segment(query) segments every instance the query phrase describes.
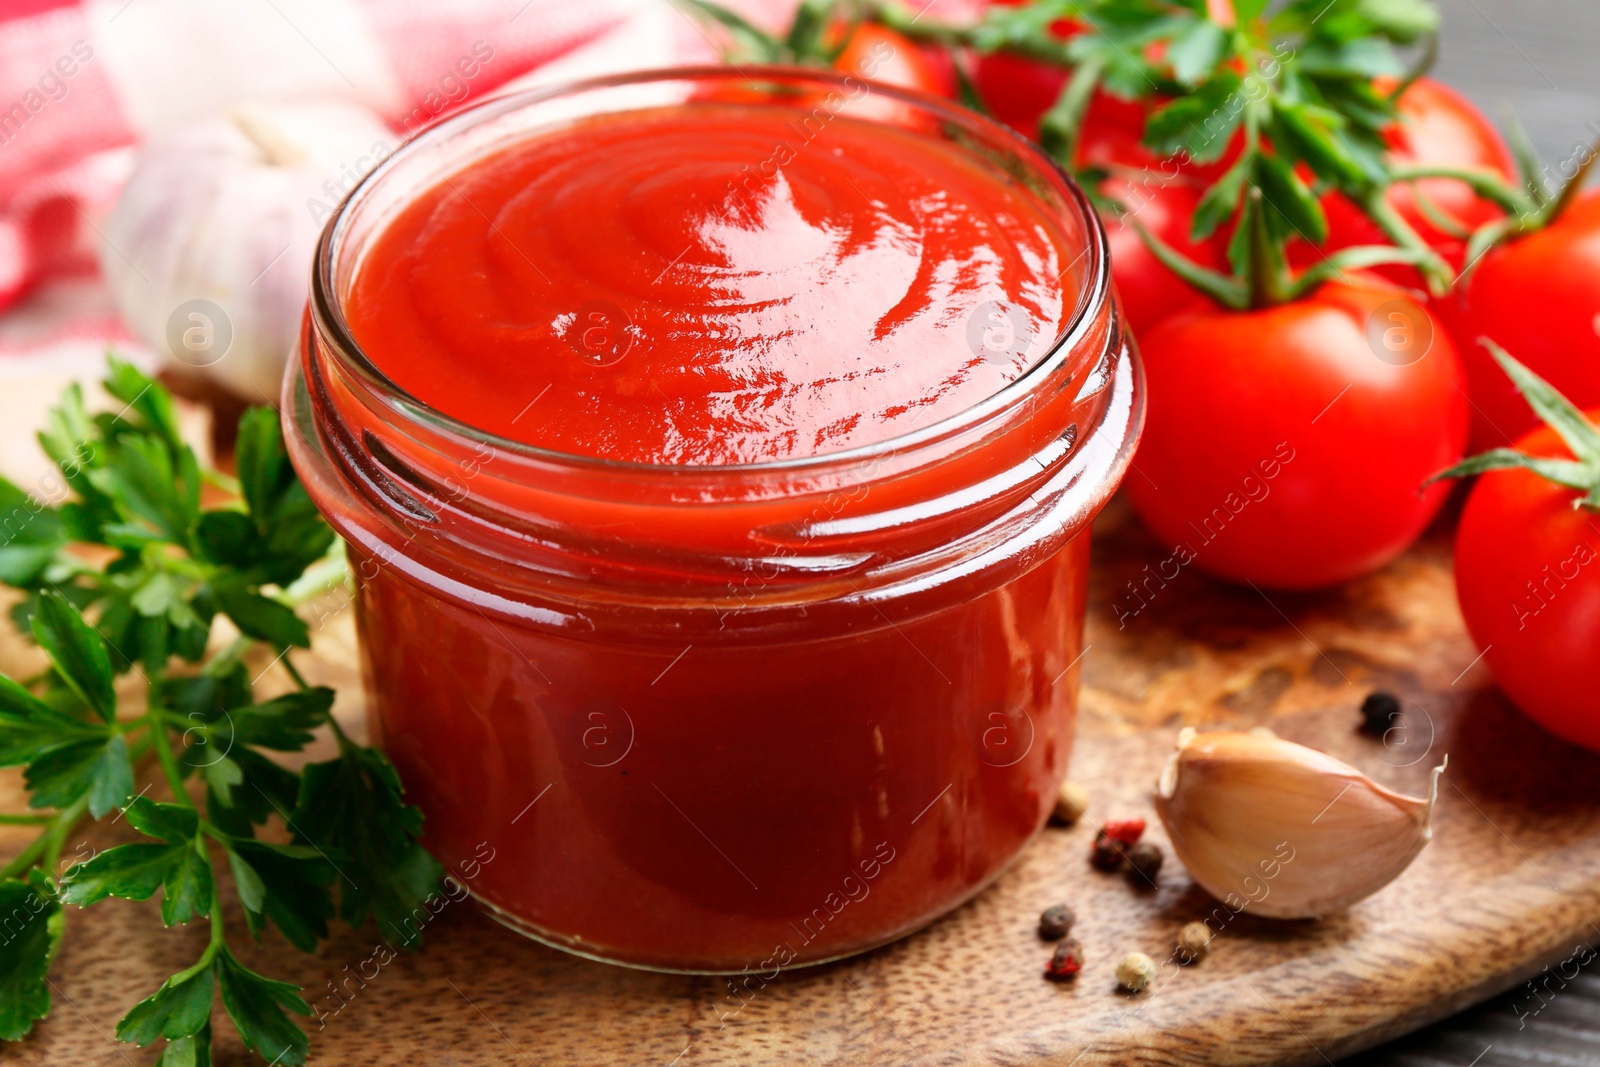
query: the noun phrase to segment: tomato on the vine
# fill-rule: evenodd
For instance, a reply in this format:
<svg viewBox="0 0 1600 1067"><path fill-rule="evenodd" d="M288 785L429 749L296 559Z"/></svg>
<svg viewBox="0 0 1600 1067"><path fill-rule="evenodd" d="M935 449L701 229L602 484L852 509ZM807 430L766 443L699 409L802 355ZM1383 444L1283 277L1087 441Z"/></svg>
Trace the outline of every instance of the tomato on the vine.
<svg viewBox="0 0 1600 1067"><path fill-rule="evenodd" d="M1574 506L1583 493L1556 484L1527 469L1507 469L1482 474L1468 497L1457 532L1455 561L1458 598L1468 629L1503 691L1527 714L1557 736L1600 751L1600 511ZM1572 459L1572 453L1553 429L1544 426L1516 442L1515 448L1526 455ZM1590 422L1600 421L1600 407L1587 412Z"/></svg>
<svg viewBox="0 0 1600 1067"><path fill-rule="evenodd" d="M1469 100L1442 84L1422 77L1407 88L1396 103L1400 119L1386 130L1390 161L1399 166L1441 166L1492 171L1515 183L1515 167L1511 153L1491 122ZM1389 188L1385 198L1408 224L1456 270L1463 265L1466 242L1465 234L1503 214L1498 206L1476 194L1466 183L1453 178L1428 178L1410 182L1397 182ZM1328 238L1321 249L1321 254L1351 246L1390 243L1378 226L1350 200L1335 192L1321 198L1328 222ZM1374 272L1406 285L1421 288L1422 280L1415 268L1401 263L1374 267ZM1315 262L1321 255L1306 245L1293 250L1296 263ZM1374 85L1381 92L1393 90L1393 80L1379 78ZM1440 227L1435 219L1448 220L1455 232Z"/></svg>
<svg viewBox="0 0 1600 1067"><path fill-rule="evenodd" d="M1116 177L1105 180L1100 190L1126 207L1126 215L1104 214L1114 279L1127 321L1137 339L1164 320L1185 311L1208 304L1208 298L1158 260L1134 227L1133 221L1202 267L1223 270L1227 268L1226 240L1217 234L1197 242L1190 239L1191 218L1204 190L1181 178L1165 180L1160 172L1147 172L1144 178Z"/></svg>
<svg viewBox="0 0 1600 1067"><path fill-rule="evenodd" d="M1293 302L1243 312L1210 306L1168 319L1141 339L1147 382L1148 419L1126 486L1135 508L1152 532L1173 548L1176 565L1193 564L1225 578L1282 590L1328 586L1375 569L1398 555L1422 532L1447 495L1442 484L1418 491L1428 477L1461 456L1467 433L1467 404L1460 361L1450 340L1414 297L1377 279L1357 276L1347 282L1329 282ZM1384 342L1397 321L1404 336L1386 348Z"/></svg>
<svg viewBox="0 0 1600 1067"><path fill-rule="evenodd" d="M1033 140L1038 140L1040 120L1056 100L1068 79L1068 73L1065 69L1012 53L997 52L979 55L973 63L973 85L992 116Z"/></svg>
<svg viewBox="0 0 1600 1067"><path fill-rule="evenodd" d="M1581 195L1548 226L1489 250L1436 309L1463 353L1474 410L1472 441L1474 448L1505 445L1537 424L1527 405L1476 340L1484 336L1502 345L1579 407L1600 406L1600 189Z"/></svg>
<svg viewBox="0 0 1600 1067"><path fill-rule="evenodd" d="M1391 160L1400 165L1443 165L1492 171L1516 182L1513 155L1492 122L1462 94L1439 82L1420 77L1403 92L1397 102L1399 121L1387 131ZM1500 216L1501 208L1474 193L1465 183L1449 178L1432 178L1397 185L1390 191L1391 203L1436 247L1451 242L1440 250L1457 263L1465 245L1460 238L1435 227L1421 201L1469 231ZM1381 92L1392 87L1379 78L1376 86Z"/></svg>
<svg viewBox="0 0 1600 1067"><path fill-rule="evenodd" d="M1036 141L1040 135L1040 120L1056 101L1069 76L1068 70L1012 53L998 52L978 56L973 67L973 84L992 116ZM1160 159L1141 144L1146 110L1139 102L1122 100L1100 89L1090 99L1078 140L1079 164L1100 166L1155 167Z"/></svg>
<svg viewBox="0 0 1600 1067"><path fill-rule="evenodd" d="M973 84L991 115L1033 140L1038 140L1040 120L1055 102L1068 79L1070 73L1064 68L1014 53L1001 51L977 55L973 67ZM1050 35L1061 40L1067 40L1083 31L1082 23L1069 19L1060 19L1049 24ZM989 0L988 7L1018 7L1024 0Z"/></svg>

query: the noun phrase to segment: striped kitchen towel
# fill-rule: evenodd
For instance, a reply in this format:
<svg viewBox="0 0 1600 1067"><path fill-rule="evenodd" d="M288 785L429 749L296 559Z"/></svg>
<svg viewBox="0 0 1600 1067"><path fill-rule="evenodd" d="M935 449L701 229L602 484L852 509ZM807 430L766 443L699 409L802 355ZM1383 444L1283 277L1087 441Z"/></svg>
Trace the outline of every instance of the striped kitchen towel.
<svg viewBox="0 0 1600 1067"><path fill-rule="evenodd" d="M29 301L18 313L0 317L0 351L27 349L63 336L116 336L118 328L104 301L95 302L97 221L114 201L140 139L223 113L244 100L335 99L356 102L376 111L403 136L495 91L534 81L715 59L715 51L698 26L668 0L212 0L3 0L0 4L0 312L48 279L81 280L89 294ZM752 0L739 6L762 21L783 21L785 0Z"/></svg>

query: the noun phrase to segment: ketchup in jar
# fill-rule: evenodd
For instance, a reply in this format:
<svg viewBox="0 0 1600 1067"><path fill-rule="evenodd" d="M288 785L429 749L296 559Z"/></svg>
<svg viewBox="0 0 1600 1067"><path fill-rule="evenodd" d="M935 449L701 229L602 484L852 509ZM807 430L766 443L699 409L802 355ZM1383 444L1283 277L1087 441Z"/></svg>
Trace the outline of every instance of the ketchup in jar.
<svg viewBox="0 0 1600 1067"><path fill-rule="evenodd" d="M944 103L818 71L716 69L635 74L492 100L421 135L365 180L323 234L305 331L284 394L292 456L313 498L350 545L372 725L426 819L425 843L449 866L477 858L471 892L503 922L544 942L597 959L665 970L766 973L859 952L911 932L968 899L995 878L1042 826L1071 752L1091 519L1123 476L1143 417L1139 372L1111 300L1103 234L1081 194L1029 144L992 122Z"/></svg>

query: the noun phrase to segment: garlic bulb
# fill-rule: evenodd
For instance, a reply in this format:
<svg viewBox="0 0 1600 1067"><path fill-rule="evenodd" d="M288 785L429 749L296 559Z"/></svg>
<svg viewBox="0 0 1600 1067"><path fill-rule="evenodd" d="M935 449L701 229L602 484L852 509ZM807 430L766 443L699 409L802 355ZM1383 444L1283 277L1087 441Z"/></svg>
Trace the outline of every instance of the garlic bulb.
<svg viewBox="0 0 1600 1067"><path fill-rule="evenodd" d="M179 368L191 368L251 402L276 401L284 365L304 311L314 245L325 219L362 174L391 153L395 135L373 114L347 103L250 105L225 118L195 124L149 142L101 230L101 268L117 306L134 333Z"/></svg>
<svg viewBox="0 0 1600 1067"><path fill-rule="evenodd" d="M1336 912L1374 893L1399 875L1432 837L1431 818L1444 765L1434 768L1428 798L1413 798L1384 789L1352 767L1324 753L1271 736L1231 732L1199 734L1186 727L1158 783L1155 805L1179 859L1200 886L1234 910L1272 918L1314 918Z"/></svg>

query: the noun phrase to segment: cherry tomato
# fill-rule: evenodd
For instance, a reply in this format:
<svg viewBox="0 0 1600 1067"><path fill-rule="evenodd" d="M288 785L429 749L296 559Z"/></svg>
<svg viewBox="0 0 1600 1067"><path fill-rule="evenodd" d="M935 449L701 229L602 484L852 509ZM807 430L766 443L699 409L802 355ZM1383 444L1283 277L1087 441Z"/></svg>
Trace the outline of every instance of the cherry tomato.
<svg viewBox="0 0 1600 1067"><path fill-rule="evenodd" d="M1580 407L1600 405L1600 189L1581 195L1551 226L1489 251L1436 308L1462 353L1474 407L1472 437L1473 450L1504 445L1532 428L1538 421L1477 339L1486 336L1497 342Z"/></svg>
<svg viewBox="0 0 1600 1067"><path fill-rule="evenodd" d="M1038 138L1040 120L1056 99L1067 79L1067 71L1016 54L999 52L977 56L973 66L973 84L992 116L1034 140Z"/></svg>
<svg viewBox="0 0 1600 1067"><path fill-rule="evenodd" d="M1105 216L1114 279L1125 317L1136 338L1173 315L1209 304L1207 298L1156 259L1127 218L1135 220L1156 236L1200 265L1227 272L1226 237L1214 236L1198 243L1190 240L1191 217L1204 189L1181 178L1167 179L1161 171L1149 171L1142 178L1116 177L1103 182L1102 190L1128 208L1128 217Z"/></svg>
<svg viewBox="0 0 1600 1067"><path fill-rule="evenodd" d="M899 33L877 24L864 22L855 26L843 49L835 58L833 64L835 69L881 83L937 95L950 96L953 82L953 68L942 70L919 45Z"/></svg>
<svg viewBox="0 0 1600 1067"><path fill-rule="evenodd" d="M973 69L973 83L992 116L1037 141L1041 118L1056 101L1069 76L1066 70L1015 54L1002 52L978 56ZM1100 90L1091 97L1079 143L1081 164L1139 166L1159 163L1158 158L1140 143L1146 111L1138 102L1122 100ZM1082 31L1057 31L1060 37Z"/></svg>
<svg viewBox="0 0 1600 1067"><path fill-rule="evenodd" d="M1067 70L1008 52L997 52L977 56L973 69L973 83L992 116L1034 140L1038 139L1040 119L1056 100L1068 77ZM1061 19L1051 23L1050 32L1056 38L1066 40L1082 32L1084 26L1075 20ZM1024 0L990 0L989 7L1018 7Z"/></svg>
<svg viewBox="0 0 1600 1067"><path fill-rule="evenodd" d="M832 63L834 70L873 82L945 97L955 96L954 65L948 54L929 51L899 33L880 25L864 22L852 26L842 23L825 32L825 40L834 45L846 31L850 36ZM865 93L847 106L850 116L919 129L929 121L925 115L908 106ZM733 102L761 103L773 99L767 90L730 81L700 92L696 98ZM801 107L813 107L826 103L828 92L793 91L782 96L785 102Z"/></svg>
<svg viewBox="0 0 1600 1067"><path fill-rule="evenodd" d="M1038 140L1042 116L1054 103L1066 78L1066 71L1007 52L980 56L975 64L972 82L992 115L1031 139ZM1146 103L1123 100L1101 90L1091 96L1078 140L1077 165L1122 170L1171 170L1170 165L1142 143L1147 113L1165 101ZM1220 160L1203 164L1186 161L1177 166L1183 173L1215 180L1235 161L1243 140L1239 137Z"/></svg>
<svg viewBox="0 0 1600 1067"><path fill-rule="evenodd" d="M959 84L955 58L950 51L942 47L931 45L918 45L919 52L927 65L930 74L937 87L933 92L945 98L954 100L959 97Z"/></svg>
<svg viewBox="0 0 1600 1067"><path fill-rule="evenodd" d="M1349 282L1330 283L1293 303L1243 312L1209 307L1168 319L1140 340L1147 379L1148 422L1126 485L1139 516L1173 551L1167 570L1193 564L1228 579L1285 590L1327 586L1375 569L1401 553L1423 530L1449 492L1442 484L1418 491L1427 477L1459 459L1467 436L1467 407L1460 361L1449 338L1412 296L1375 278L1358 276Z"/></svg>
<svg viewBox="0 0 1600 1067"><path fill-rule="evenodd" d="M1387 131L1390 159L1397 164L1450 166L1494 170L1516 183L1514 160L1496 129L1472 103L1442 83L1420 78L1401 95L1398 104L1400 120ZM1438 227L1419 201L1419 193L1436 212L1468 232L1502 214L1498 206L1477 196L1467 185L1451 178L1437 178L1393 185L1386 196L1391 205L1436 250L1458 270L1463 264L1466 239ZM1388 244L1389 240L1366 215L1341 194L1331 193L1322 198L1330 233L1322 252L1364 244ZM1412 266L1399 264L1376 267L1373 271L1407 286L1422 288L1422 278ZM1303 243L1293 250L1291 260L1301 266L1320 260L1319 252ZM1392 90L1393 79L1378 79L1374 85L1380 92Z"/></svg>
<svg viewBox="0 0 1600 1067"><path fill-rule="evenodd" d="M992 115L1031 139L1038 140L1042 116L1054 105L1070 74L1067 70L1013 53L999 52L977 56L973 71L973 84ZM1123 100L1101 90L1092 94L1079 138L1079 164L1086 166L1116 166L1139 169L1156 168L1161 160L1141 144L1147 111L1143 102ZM1084 23L1063 18L1051 24L1051 34L1063 41L1086 31ZM1017 6L1023 0L992 0L992 6Z"/></svg>
<svg viewBox="0 0 1600 1067"><path fill-rule="evenodd" d="M978 56L974 66L973 83L993 116L1032 139L1038 140L1041 118L1054 104L1068 79L1069 71L1013 53L1001 52ZM1091 95L1078 139L1078 165L1135 170L1171 170L1169 164L1141 143L1148 113L1167 102L1163 97L1147 101L1126 101L1100 89ZM1243 146L1242 133L1221 159L1203 165L1186 160L1180 165L1183 172L1215 180L1229 167ZM1062 41L1087 31L1088 27L1075 19L1060 19L1051 24L1051 33ZM1165 45L1156 42L1146 53L1153 59L1158 58ZM991 0L991 6L1015 6L1024 0ZM1226 24L1232 25L1231 8L1226 14Z"/></svg>
<svg viewBox="0 0 1600 1067"><path fill-rule="evenodd" d="M1526 714L1558 736L1600 751L1600 548L1600 512L1573 507L1579 494L1522 469L1482 474L1467 500L1457 534L1455 563L1458 598L1467 627L1502 689ZM1552 429L1542 428L1519 440L1516 448L1528 455L1573 458ZM1600 422L1600 407L1587 412L1591 421Z"/></svg>

